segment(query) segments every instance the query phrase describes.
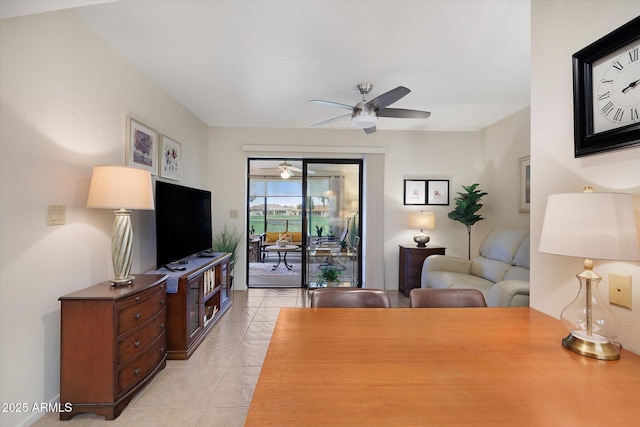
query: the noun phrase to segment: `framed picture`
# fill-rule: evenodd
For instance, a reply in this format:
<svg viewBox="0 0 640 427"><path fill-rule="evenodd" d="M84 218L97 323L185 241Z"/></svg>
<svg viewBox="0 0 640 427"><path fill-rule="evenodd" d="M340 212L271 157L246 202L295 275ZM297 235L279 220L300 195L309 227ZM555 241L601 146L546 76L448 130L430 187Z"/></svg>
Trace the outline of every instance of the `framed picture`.
<svg viewBox="0 0 640 427"><path fill-rule="evenodd" d="M139 168L149 171L152 174L157 174L157 132L148 126L128 116L127 121L127 133L126 162L128 166Z"/></svg>
<svg viewBox="0 0 640 427"><path fill-rule="evenodd" d="M530 156L526 156L519 159L520 163L520 191L519 212L530 212Z"/></svg>
<svg viewBox="0 0 640 427"><path fill-rule="evenodd" d="M427 205L449 205L449 180L427 180Z"/></svg>
<svg viewBox="0 0 640 427"><path fill-rule="evenodd" d="M640 16L631 21L572 55L573 67L574 140L574 154L575 158L597 153L640 145Z"/></svg>
<svg viewBox="0 0 640 427"><path fill-rule="evenodd" d="M426 205L426 180L422 180L404 179L404 205Z"/></svg>
<svg viewBox="0 0 640 427"><path fill-rule="evenodd" d="M161 134L160 137L160 176L166 178L176 180L180 180L181 166L181 144L165 135Z"/></svg>

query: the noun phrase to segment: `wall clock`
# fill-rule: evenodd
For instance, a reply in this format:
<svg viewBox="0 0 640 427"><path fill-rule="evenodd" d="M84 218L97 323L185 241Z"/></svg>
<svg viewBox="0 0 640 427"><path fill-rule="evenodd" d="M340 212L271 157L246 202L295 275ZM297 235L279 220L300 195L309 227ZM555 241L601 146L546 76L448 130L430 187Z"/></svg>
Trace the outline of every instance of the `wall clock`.
<svg viewBox="0 0 640 427"><path fill-rule="evenodd" d="M640 16L588 46L573 55L574 137L575 158L597 153L640 145Z"/></svg>

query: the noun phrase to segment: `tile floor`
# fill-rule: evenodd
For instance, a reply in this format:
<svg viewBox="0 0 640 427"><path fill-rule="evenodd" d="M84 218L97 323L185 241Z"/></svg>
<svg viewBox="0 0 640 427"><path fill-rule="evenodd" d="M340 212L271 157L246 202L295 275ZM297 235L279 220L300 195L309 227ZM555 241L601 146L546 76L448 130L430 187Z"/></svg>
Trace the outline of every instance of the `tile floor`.
<svg viewBox="0 0 640 427"><path fill-rule="evenodd" d="M307 291L303 289L259 289L253 288L246 291L234 291L232 307L216 324L190 359L185 361L168 361L165 369L158 374L148 386L137 395L119 417L107 424L111 426L156 426L230 427L243 425L277 317L281 307L308 307ZM49 413L38 420L33 426L105 426L104 417L88 414L80 414L68 421L59 421L58 414ZM398 291L389 291L393 307L408 307L408 298Z"/></svg>

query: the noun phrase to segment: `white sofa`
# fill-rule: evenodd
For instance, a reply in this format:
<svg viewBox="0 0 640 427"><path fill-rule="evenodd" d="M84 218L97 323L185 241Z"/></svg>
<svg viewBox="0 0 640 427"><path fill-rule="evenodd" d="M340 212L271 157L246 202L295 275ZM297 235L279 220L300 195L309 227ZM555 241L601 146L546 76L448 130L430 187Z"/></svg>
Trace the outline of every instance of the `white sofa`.
<svg viewBox="0 0 640 427"><path fill-rule="evenodd" d="M467 288L476 289L482 292L489 307L507 306L529 306L529 230L523 229L501 229L490 233L482 243L479 256L470 260L444 255L433 255L426 258L423 264L421 276L421 288L454 288L463 289Z"/></svg>

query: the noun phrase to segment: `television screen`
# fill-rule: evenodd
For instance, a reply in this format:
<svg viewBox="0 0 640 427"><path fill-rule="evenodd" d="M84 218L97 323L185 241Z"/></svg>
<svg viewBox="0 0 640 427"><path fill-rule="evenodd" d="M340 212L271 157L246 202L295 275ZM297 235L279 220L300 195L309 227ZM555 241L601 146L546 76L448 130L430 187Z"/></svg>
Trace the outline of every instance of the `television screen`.
<svg viewBox="0 0 640 427"><path fill-rule="evenodd" d="M211 192L160 181L156 181L156 228L157 250L157 268L169 263L177 261L185 257L210 249L212 245L212 235Z"/></svg>

